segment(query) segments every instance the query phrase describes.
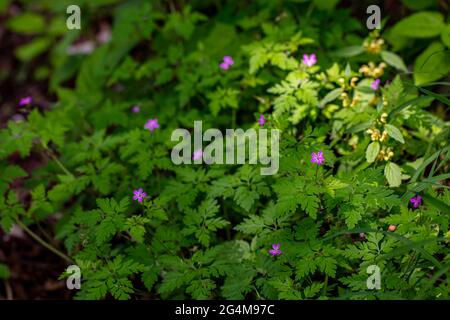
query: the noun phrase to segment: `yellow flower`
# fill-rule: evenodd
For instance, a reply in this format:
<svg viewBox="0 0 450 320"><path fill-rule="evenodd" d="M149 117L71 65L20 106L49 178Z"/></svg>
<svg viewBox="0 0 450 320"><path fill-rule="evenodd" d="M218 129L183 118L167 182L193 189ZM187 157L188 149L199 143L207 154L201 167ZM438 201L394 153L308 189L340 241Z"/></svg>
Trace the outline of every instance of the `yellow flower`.
<svg viewBox="0 0 450 320"><path fill-rule="evenodd" d="M366 50L370 53L374 54L378 54L382 51L384 43L384 40L380 38L379 39L375 39L369 42L364 42L364 46Z"/></svg>
<svg viewBox="0 0 450 320"><path fill-rule="evenodd" d="M373 141L377 141L379 140L381 135L380 136L380 131L377 129L371 129L371 132L368 134L371 134L371 140Z"/></svg>
<svg viewBox="0 0 450 320"><path fill-rule="evenodd" d="M380 138L380 141L383 142L387 140L389 136L388 135L387 131L385 130L384 130Z"/></svg>
<svg viewBox="0 0 450 320"><path fill-rule="evenodd" d="M377 78L381 77L384 73L384 69L386 68L386 64L384 62L380 63L377 67L373 62L369 62L368 65L364 65L360 67L359 72L363 74L367 77Z"/></svg>

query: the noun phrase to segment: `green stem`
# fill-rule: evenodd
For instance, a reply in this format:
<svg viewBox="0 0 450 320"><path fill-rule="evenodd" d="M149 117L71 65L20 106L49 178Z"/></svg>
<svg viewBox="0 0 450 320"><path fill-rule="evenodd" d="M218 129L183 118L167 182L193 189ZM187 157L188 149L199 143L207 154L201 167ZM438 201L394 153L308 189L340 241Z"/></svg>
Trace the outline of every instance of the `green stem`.
<svg viewBox="0 0 450 320"><path fill-rule="evenodd" d="M64 172L68 175L72 177L74 176L59 160L54 154L52 150L50 149L45 145L41 143L41 144L46 151L47 151L49 155L52 159L61 169Z"/></svg>
<svg viewBox="0 0 450 320"><path fill-rule="evenodd" d="M322 295L325 296L326 296L326 291L328 283L328 275L325 276L325 281L324 286L322 291Z"/></svg>
<svg viewBox="0 0 450 320"><path fill-rule="evenodd" d="M62 170L63 171L68 175L73 177L73 175L59 160L52 152L49 152L50 156L55 162Z"/></svg>
<svg viewBox="0 0 450 320"><path fill-rule="evenodd" d="M19 220L17 219L16 221L19 226L29 235L35 240L48 249L65 260L70 263L73 263L73 260L69 257L52 246L46 242L36 234L32 231L24 224Z"/></svg>

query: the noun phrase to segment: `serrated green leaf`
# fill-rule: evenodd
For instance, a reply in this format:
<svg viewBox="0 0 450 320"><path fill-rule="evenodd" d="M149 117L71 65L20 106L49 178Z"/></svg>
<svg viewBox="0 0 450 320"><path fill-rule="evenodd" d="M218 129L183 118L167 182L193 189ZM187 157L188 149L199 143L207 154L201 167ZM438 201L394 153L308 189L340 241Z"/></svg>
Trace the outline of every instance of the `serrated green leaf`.
<svg viewBox="0 0 450 320"><path fill-rule="evenodd" d="M400 167L396 164L392 162L387 162L387 163L384 170L385 177L387 178L388 182L391 187L396 187L400 186L401 182L401 171Z"/></svg>
<svg viewBox="0 0 450 320"><path fill-rule="evenodd" d="M381 53L381 58L388 64L402 71L407 72L408 70L402 58L396 54L395 53L383 50Z"/></svg>
<svg viewBox="0 0 450 320"><path fill-rule="evenodd" d="M366 150L366 158L367 162L371 163L374 162L379 153L380 149L380 145L378 141L372 141L368 146Z"/></svg>
<svg viewBox="0 0 450 320"><path fill-rule="evenodd" d="M402 143L405 143L404 139L402 134L398 128L390 124L387 124L384 126L389 136L398 141Z"/></svg>

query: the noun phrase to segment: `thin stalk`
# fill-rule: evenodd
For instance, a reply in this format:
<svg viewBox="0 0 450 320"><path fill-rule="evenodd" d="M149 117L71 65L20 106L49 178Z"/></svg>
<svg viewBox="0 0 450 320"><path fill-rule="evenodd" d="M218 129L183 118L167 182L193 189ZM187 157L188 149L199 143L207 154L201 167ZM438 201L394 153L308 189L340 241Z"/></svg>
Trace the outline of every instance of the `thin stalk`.
<svg viewBox="0 0 450 320"><path fill-rule="evenodd" d="M325 281L324 286L322 291L322 295L325 296L326 296L326 292L328 283L328 275L325 276Z"/></svg>
<svg viewBox="0 0 450 320"><path fill-rule="evenodd" d="M19 220L16 220L17 224L29 235L35 240L43 246L57 255L65 260L70 263L73 263L73 260L69 257L60 251L49 244L32 231L24 224Z"/></svg>
<svg viewBox="0 0 450 320"><path fill-rule="evenodd" d="M61 169L64 172L68 175L73 177L74 176L59 160L54 154L53 151L46 146L42 144L42 145L52 159Z"/></svg>
<svg viewBox="0 0 450 320"><path fill-rule="evenodd" d="M13 300L13 294L12 289L10 285L8 280L4 280L4 282L6 293L6 300Z"/></svg>

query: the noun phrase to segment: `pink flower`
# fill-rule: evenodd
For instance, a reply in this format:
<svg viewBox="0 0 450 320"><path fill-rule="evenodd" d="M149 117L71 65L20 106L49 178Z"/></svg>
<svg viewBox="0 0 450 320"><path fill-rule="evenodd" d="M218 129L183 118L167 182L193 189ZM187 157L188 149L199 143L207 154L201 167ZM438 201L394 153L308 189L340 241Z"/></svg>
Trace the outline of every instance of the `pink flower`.
<svg viewBox="0 0 450 320"><path fill-rule="evenodd" d="M398 228L394 225L391 225L388 227L388 231L393 232Z"/></svg>
<svg viewBox="0 0 450 320"><path fill-rule="evenodd" d="M317 63L317 59L315 54L314 53L308 56L307 54L305 54L303 56L303 63L309 67L311 67L315 64Z"/></svg>
<svg viewBox="0 0 450 320"><path fill-rule="evenodd" d="M142 188L133 191L134 197L133 195L133 200L137 201L141 203L142 203L143 199L147 197L147 194L144 192Z"/></svg>
<svg viewBox="0 0 450 320"><path fill-rule="evenodd" d="M94 41L88 40L83 42L76 44L71 45L67 50L67 54L70 55L77 55L81 54L86 55L92 53L94 50L96 45Z"/></svg>
<svg viewBox="0 0 450 320"><path fill-rule="evenodd" d="M229 68L229 65L226 63L224 62L219 65L221 69L226 70L230 69Z"/></svg>
<svg viewBox="0 0 450 320"><path fill-rule="evenodd" d="M203 154L202 150L201 149L199 150L194 151L192 159L195 160L201 159Z"/></svg>
<svg viewBox="0 0 450 320"><path fill-rule="evenodd" d="M225 56L223 57L223 61L224 62L220 63L219 67L224 70L228 70L230 66L234 64L234 61L231 56Z"/></svg>
<svg viewBox="0 0 450 320"><path fill-rule="evenodd" d="M28 105L32 103L32 97L30 96L29 96L22 98L19 102L19 106L23 106Z"/></svg>
<svg viewBox="0 0 450 320"><path fill-rule="evenodd" d="M411 198L410 197L410 202L412 203L414 208L418 208L420 205L422 201L422 197L418 195L415 196Z"/></svg>
<svg viewBox="0 0 450 320"><path fill-rule="evenodd" d="M311 161L312 163L316 163L321 166L325 159L324 158L322 151L320 151L316 153L313 152L311 155Z"/></svg>
<svg viewBox="0 0 450 320"><path fill-rule="evenodd" d="M232 65L234 64L234 61L231 56L224 56L223 59L224 63L225 63L231 66Z"/></svg>
<svg viewBox="0 0 450 320"><path fill-rule="evenodd" d="M152 119L148 120L144 127L152 132L156 129L159 128L158 120L156 119Z"/></svg>
<svg viewBox="0 0 450 320"><path fill-rule="evenodd" d="M272 249L269 250L269 252L272 256L281 255L282 253L280 249L281 244L279 242L278 244L274 244L272 245Z"/></svg>
<svg viewBox="0 0 450 320"><path fill-rule="evenodd" d="M140 111L140 106L138 105L136 105L132 107L132 112L135 113L139 113Z"/></svg>
<svg viewBox="0 0 450 320"><path fill-rule="evenodd" d="M261 114L258 121L260 126L262 126L260 127L264 126L265 122L266 122L265 118L263 114Z"/></svg>
<svg viewBox="0 0 450 320"><path fill-rule="evenodd" d="M380 83L380 79L377 79L371 83L370 86L373 90L377 90L379 87Z"/></svg>

